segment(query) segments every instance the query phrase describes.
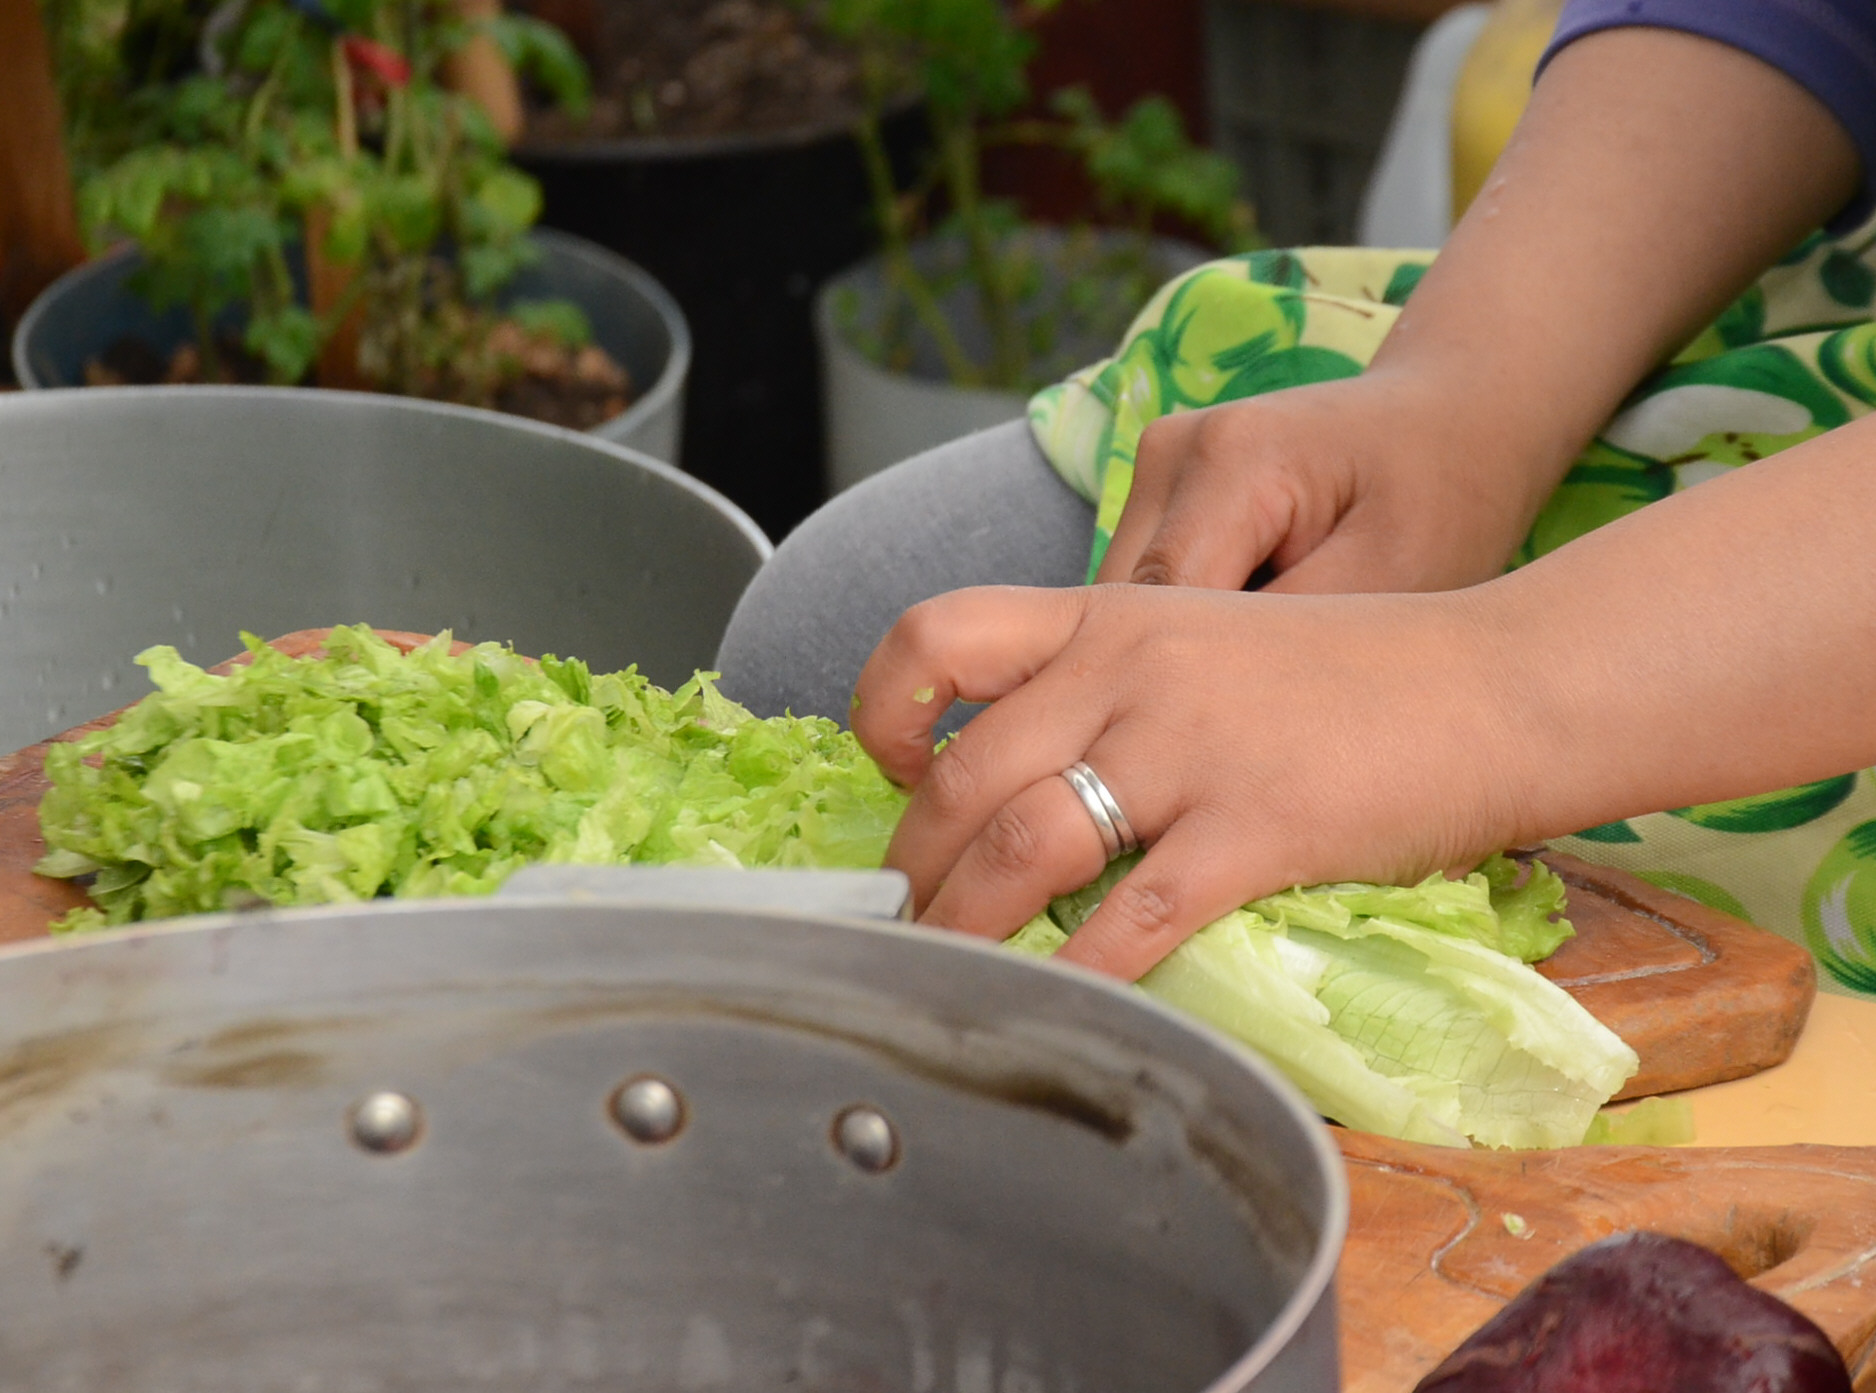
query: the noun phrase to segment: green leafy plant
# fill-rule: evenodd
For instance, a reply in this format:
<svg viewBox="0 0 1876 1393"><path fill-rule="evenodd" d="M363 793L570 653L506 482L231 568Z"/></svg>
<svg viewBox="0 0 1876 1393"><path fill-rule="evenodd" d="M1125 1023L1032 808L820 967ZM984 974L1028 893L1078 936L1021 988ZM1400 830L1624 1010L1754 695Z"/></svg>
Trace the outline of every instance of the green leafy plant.
<svg viewBox="0 0 1876 1393"><path fill-rule="evenodd" d="M825 0L824 23L859 51L868 111L857 128L894 299L877 325L849 323L859 346L890 365L904 367L922 334L956 384L1022 390L1041 385L1052 370L1051 355L1065 339L1113 337L1164 276L1152 253L1150 229L1161 214L1174 215L1229 250L1255 244L1249 211L1236 197L1236 173L1224 159L1192 145L1172 104L1160 97L1143 100L1115 121L1105 117L1085 89L1054 93L1045 116L1019 116L1031 96L1026 70L1036 45L1028 27L1060 0ZM986 196L982 172L985 150L1010 142L1054 146L1080 158L1108 219L1133 233L1117 243L1081 229L1060 240L1038 238L1008 201ZM897 177L883 136L883 120L906 90L922 91L932 136L930 161L907 181ZM985 332L982 351L973 351L951 308L962 285ZM936 231L943 251L917 245Z"/></svg>
<svg viewBox="0 0 1876 1393"><path fill-rule="evenodd" d="M379 389L487 405L516 367L515 354L484 351L497 323L496 296L533 255L526 235L541 211L538 187L507 161L500 139L479 105L443 85L443 66L459 47L485 32L538 84L574 107L585 100L585 70L558 30L515 15L476 25L462 20L449 0L257 0L209 9L198 0L50 0L49 8L80 177L81 213L94 240L135 239L145 259L135 287L157 308L187 307L208 381L231 375L223 350L232 323L239 322L238 350L269 382L301 382L341 336L352 359L344 371ZM558 342L591 334L571 306L537 312L532 322Z"/></svg>

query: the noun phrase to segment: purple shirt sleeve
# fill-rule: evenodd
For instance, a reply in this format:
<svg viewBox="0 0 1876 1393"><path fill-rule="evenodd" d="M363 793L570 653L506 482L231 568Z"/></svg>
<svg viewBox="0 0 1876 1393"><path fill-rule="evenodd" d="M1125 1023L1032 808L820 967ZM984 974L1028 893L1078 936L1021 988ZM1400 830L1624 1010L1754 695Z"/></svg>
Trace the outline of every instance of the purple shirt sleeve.
<svg viewBox="0 0 1876 1393"><path fill-rule="evenodd" d="M1676 29L1718 40L1758 57L1785 73L1817 97L1843 124L1860 153L1864 177L1854 201L1831 222L1832 231L1845 231L1861 223L1876 205L1876 0L1568 0L1539 71L1561 47L1590 33L1615 27L1644 26Z"/></svg>

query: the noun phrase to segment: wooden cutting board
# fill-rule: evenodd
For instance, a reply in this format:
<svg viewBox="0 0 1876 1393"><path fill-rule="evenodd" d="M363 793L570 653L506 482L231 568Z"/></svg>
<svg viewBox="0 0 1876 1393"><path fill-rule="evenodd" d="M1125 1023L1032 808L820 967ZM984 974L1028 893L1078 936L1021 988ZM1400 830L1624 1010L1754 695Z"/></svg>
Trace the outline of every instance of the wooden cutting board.
<svg viewBox="0 0 1876 1393"><path fill-rule="evenodd" d="M1809 953L1777 936L1621 873L1555 853L1542 856L1568 883L1568 912L1578 934L1540 968L1637 1049L1642 1067L1619 1097L1638 1097L1741 1077L1784 1061L1799 1036L1816 990ZM0 943L43 935L49 922L85 901L82 892L70 884L34 876L30 869L44 851L35 811L46 786L42 771L45 743L0 758ZM307 630L276 640L274 646L295 655L316 652L327 630ZM427 640L415 634L383 634L405 649ZM56 738L67 739L112 720L107 716Z"/></svg>
<svg viewBox="0 0 1876 1393"><path fill-rule="evenodd" d="M1350 1232L1338 1274L1345 1393L1404 1393L1523 1287L1561 1259L1598 1239L1629 1229L1649 1229L1690 1240L1717 1251L1741 1275L1797 1308L1823 1328L1845 1359L1859 1393L1876 1391L1876 1148L1801 1146L1741 1148L1577 1148L1547 1152L1464 1151L1415 1145L1336 1129L1348 1166L1352 1206Z"/></svg>

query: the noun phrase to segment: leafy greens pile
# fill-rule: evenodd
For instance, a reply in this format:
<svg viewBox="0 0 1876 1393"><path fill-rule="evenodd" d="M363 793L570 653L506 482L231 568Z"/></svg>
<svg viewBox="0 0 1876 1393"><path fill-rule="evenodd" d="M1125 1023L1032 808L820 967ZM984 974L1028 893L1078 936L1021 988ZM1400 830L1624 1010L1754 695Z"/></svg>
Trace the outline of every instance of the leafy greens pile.
<svg viewBox="0 0 1876 1393"><path fill-rule="evenodd" d="M1204 927L1140 981L1146 992L1240 1039L1276 1062L1323 1114L1360 1130L1434 1144L1548 1147L1579 1144L1599 1109L1639 1067L1635 1053L1573 998L1525 964L1551 954L1574 931L1560 917L1566 887L1546 866L1496 856L1461 881L1434 874L1415 887L1334 884L1295 889L1261 899ZM1016 950L1046 957L1060 948L1132 862L1116 861L1094 885L1058 900L1008 942Z"/></svg>
<svg viewBox="0 0 1876 1393"><path fill-rule="evenodd" d="M244 634L251 662L219 677L161 646L139 655L157 689L106 729L50 747L40 821L50 851L36 869L49 877L88 877L96 908L76 910L54 927L69 931L242 906L489 893L529 861L876 868L906 802L849 734L823 718L758 718L719 694L705 674L668 693L632 670L596 677L578 660L527 660L494 643L453 654L447 633L405 655L364 627L332 629L322 658L291 658ZM1325 1115L1360 1129L1445 1145L1550 1146L1580 1143L1596 1111L1637 1067L1636 1055L1569 996L1527 967L1569 936L1562 883L1546 868L1497 857L1461 881L1434 875L1414 888L1344 884L1295 889L1254 902L1204 928L1141 981L1144 990L1248 1043L1277 1063ZM1122 859L1086 889L1058 900L1008 943L1035 956L1056 952L1132 863Z"/></svg>
<svg viewBox="0 0 1876 1393"><path fill-rule="evenodd" d="M581 662L544 658L536 665L493 643L452 656L447 633L405 656L365 627L333 629L323 658L290 658L243 634L252 662L219 677L158 646L138 656L158 689L104 730L50 748L40 824L50 851L37 868L42 875L95 876L89 891L100 910L75 910L58 928L101 927L264 901L284 905L491 892L526 862L878 867L905 801L851 737L824 718L759 719L719 694L703 674L671 693L632 671L594 677Z"/></svg>

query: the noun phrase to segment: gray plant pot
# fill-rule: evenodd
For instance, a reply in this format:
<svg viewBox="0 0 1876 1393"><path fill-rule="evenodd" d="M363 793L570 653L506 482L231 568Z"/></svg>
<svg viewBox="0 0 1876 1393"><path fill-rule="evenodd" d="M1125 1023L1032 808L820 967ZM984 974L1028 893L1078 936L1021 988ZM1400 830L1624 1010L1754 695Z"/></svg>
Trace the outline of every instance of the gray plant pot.
<svg viewBox="0 0 1876 1393"><path fill-rule="evenodd" d="M885 369L855 345L847 329L854 323L878 323L888 295L885 263L875 256L827 281L815 298L815 327L822 361L827 440L826 468L829 490L836 493L897 462L970 433L1023 417L1029 394L957 385L948 380L934 347L927 341L918 343L908 372ZM946 313L967 350L979 355L989 340L968 288L960 284L943 299ZM1203 262L1209 255L1196 246L1169 238L1155 238L1154 253L1166 279ZM933 239L914 248L914 258L928 271L956 257L953 244ZM1071 345L1067 362L1091 362L1114 350L1113 341L1091 340ZM1035 229L1029 234L1047 250L1063 245L1064 235L1051 229ZM1109 242L1124 234L1102 234Z"/></svg>
<svg viewBox="0 0 1876 1393"><path fill-rule="evenodd" d="M389 396L304 389L200 386L43 391L0 396L0 753L25 745L136 700L148 686L131 659L148 645L173 644L192 660L209 664L236 653L241 629L269 636L342 622L511 642L522 653L580 656L602 671L633 664L666 686L709 664L737 597L771 549L757 526L729 501L673 467L592 437L504 415Z"/></svg>
<svg viewBox="0 0 1876 1393"><path fill-rule="evenodd" d="M632 262L582 238L542 228L531 235L542 255L509 285L504 299L566 298L579 304L591 320L597 341L627 368L642 393L627 411L592 430L591 434L673 463L679 459L685 386L691 359L690 330L678 305L656 280ZM137 334L165 352L193 336L185 310L158 314L124 285L140 261L134 248L125 248L70 271L41 294L19 320L12 342L12 363L20 385L27 389L81 386L85 365L122 334Z"/></svg>

